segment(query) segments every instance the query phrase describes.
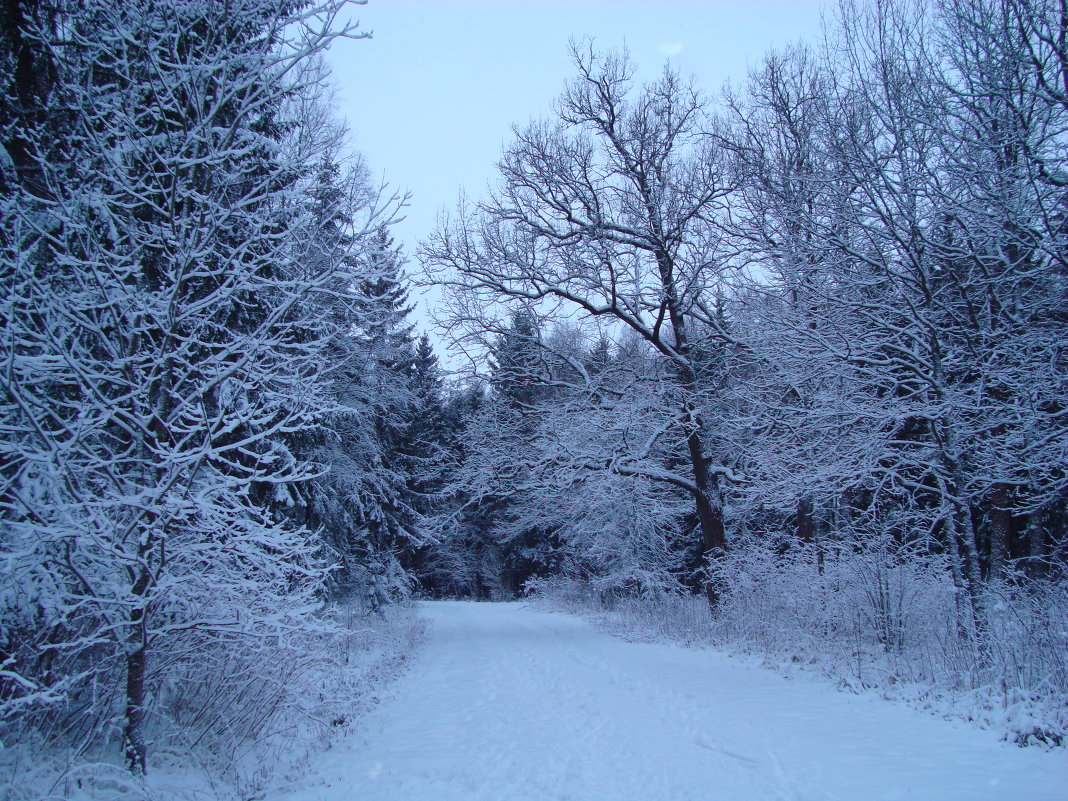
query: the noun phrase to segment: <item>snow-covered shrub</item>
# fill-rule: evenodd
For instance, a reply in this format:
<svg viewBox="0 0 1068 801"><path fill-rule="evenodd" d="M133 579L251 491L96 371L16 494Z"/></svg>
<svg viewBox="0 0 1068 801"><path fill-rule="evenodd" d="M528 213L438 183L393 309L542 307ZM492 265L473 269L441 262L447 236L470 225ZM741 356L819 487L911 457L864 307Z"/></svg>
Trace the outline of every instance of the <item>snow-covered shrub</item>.
<svg viewBox="0 0 1068 801"><path fill-rule="evenodd" d="M214 636L192 630L156 665L150 678L152 705L146 728L157 759L145 780L135 780L125 771L115 753L86 741L67 748L27 726L0 753L0 798L16 801L56 798L84 801L103 798L257 798L267 789L298 777L309 752L320 749L335 735L350 729L371 706L380 687L394 677L423 638L424 625L407 606L391 606L371 615L354 604L329 609L316 616L317 625L273 639ZM117 672L97 686L119 700L122 692ZM119 702L109 705L115 726L122 711Z"/></svg>
<svg viewBox="0 0 1068 801"><path fill-rule="evenodd" d="M680 590L640 594L618 591L604 592L588 581L579 578L558 576L540 579L527 583L528 599L547 608L574 613L599 615L612 630L628 638L637 639L668 639L693 644L712 642L713 622L710 608L705 596L695 596Z"/></svg>
<svg viewBox="0 0 1068 801"><path fill-rule="evenodd" d="M959 599L946 558L882 540L869 543L794 543L788 550L752 542L716 563L713 576L723 595L710 626L713 639L796 662L811 663L850 686L875 687L890 694L922 700L933 707L998 728L1015 740L1058 743L1068 730L1068 590L1063 583L1018 580L987 584L979 600L981 612L976 630L960 627Z"/></svg>
<svg viewBox="0 0 1068 801"><path fill-rule="evenodd" d="M389 678L417 644L423 627L407 607L392 606L373 614L351 604L323 614L319 625L265 644L232 642L203 643L197 647L197 662L183 665L169 674L160 707L158 729L179 759L183 750L195 755L210 773L249 797L300 768L303 756L360 714L377 685Z"/></svg>
<svg viewBox="0 0 1068 801"><path fill-rule="evenodd" d="M908 551L887 540L862 546L846 543L794 543L788 548L752 543L715 562L711 576L722 597L716 616L717 633L724 638L776 652L796 651L800 657L815 652L826 654L828 643L836 644L832 652L846 664L856 665L861 653L883 654L887 661L908 669L910 663L901 656L922 648L943 635L933 621L954 620L954 591L945 566L938 558L910 559Z"/></svg>
<svg viewBox="0 0 1068 801"><path fill-rule="evenodd" d="M572 578L542 579L529 588L537 601L566 611L595 614L611 629L629 638L667 639L685 643L724 646L765 655L774 664L812 667L849 689L873 689L888 697L902 698L935 712L972 720L1022 744L1064 745L1068 720L1068 585L1054 581L1009 581L988 585L980 599L981 623L975 631L961 628L957 597L946 559L938 554L920 553L886 539L865 544L837 542L783 544L751 541L717 560L710 574L720 594L714 610L703 596L673 593L640 596L602 593L590 582Z"/></svg>

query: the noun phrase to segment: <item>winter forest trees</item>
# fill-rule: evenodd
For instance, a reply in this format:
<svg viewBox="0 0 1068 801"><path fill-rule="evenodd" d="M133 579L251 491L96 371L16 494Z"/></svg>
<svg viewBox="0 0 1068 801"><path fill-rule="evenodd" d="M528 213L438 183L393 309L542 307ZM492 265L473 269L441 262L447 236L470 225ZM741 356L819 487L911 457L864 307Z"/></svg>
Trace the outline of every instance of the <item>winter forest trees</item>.
<svg viewBox="0 0 1068 801"><path fill-rule="evenodd" d="M357 163L342 164L343 131L326 110L327 77L321 54L336 37L359 35L338 22L343 2L134 3L132 2L8 3L0 40L3 92L0 160L2 380L0 694L4 743L37 738L83 753L115 741L134 775L145 773L152 742L177 727L192 742L237 742L267 727L275 708L303 703L295 675L312 661L310 632L330 632L325 599L407 591L396 551L418 537L420 464L431 455L417 417L437 401L433 356L411 339L399 253L387 234L403 198L371 183Z"/></svg>
<svg viewBox="0 0 1068 801"><path fill-rule="evenodd" d="M539 432L535 473L544 478L566 464L576 485L601 472L664 483L691 497L700 547L707 554L729 548L724 531L778 514L809 540L833 506L838 515L881 513L865 525L923 538L949 551L966 598L985 578L1002 576L1011 553L1035 575L1057 560L1064 505L1062 167L1064 110L1050 84L1062 60L1052 7L1001 1L976 8L890 3L845 8L839 35L821 51L797 48L774 54L716 109L669 69L653 85L634 86L627 60L579 45L572 51L579 76L560 98L555 119L524 128L502 158L498 192L458 213L422 250L433 277L452 288L452 318L462 337L524 338L529 352L522 375L526 424L552 410L552 431ZM605 373L591 374L573 337L557 343L543 331L564 315L592 324L587 337L618 370L624 351L639 351L644 362L612 391ZM597 417L610 407L613 423L641 414L644 382L657 382L659 420L618 442ZM592 443L558 435L564 405L602 433ZM511 316L538 322L509 329L497 318ZM724 488L739 519L724 516Z"/></svg>
<svg viewBox="0 0 1068 801"><path fill-rule="evenodd" d="M605 594L650 596L680 586L707 591L723 630L768 643L793 630L802 641L869 641L876 651L895 655L897 673L956 686L1009 685L1041 695L1068 655L1056 642L1063 621L1066 517L1066 404L1065 113L1066 22L1059 4L1042 0L894 2L842 3L823 43L771 52L745 81L712 100L667 67L659 79L639 86L625 55L600 52L588 41L571 46L576 73L550 116L521 129L502 155L496 189L482 199L466 199L420 251L431 280L448 288L447 314L454 339L490 355L489 398L473 419L457 479L464 495L496 510L489 534L496 545L553 556L527 580L563 575ZM959 653L939 667L917 654L934 649Z"/></svg>
<svg viewBox="0 0 1068 801"><path fill-rule="evenodd" d="M418 250L424 282L444 288L441 319L473 365L467 382L448 383L428 337L416 337L403 250L390 233L405 198L371 182L328 109L324 51L335 38L361 35L339 22L346 2L16 2L0 11L0 303L0 561L0 736L83 755L118 750L134 775L144 775L167 731L220 750L262 735L272 714L321 714L297 679L343 609L380 610L413 594L504 599L566 579L605 603L701 595L724 634L767 645L785 638L871 650L890 659L895 676L967 689L996 686L1030 700L1068 693L1064 628L1068 518L1068 265L1065 246L1068 122L1068 21L1055 0L843 2L822 43L773 52L744 80L714 98L669 68L642 85L626 55L573 42L574 75L549 117L519 129L501 159L495 192L463 204Z"/></svg>
<svg viewBox="0 0 1068 801"><path fill-rule="evenodd" d="M580 77L561 97L558 122L532 124L504 154L500 192L425 248L424 258L431 268L456 271L441 280L470 295L463 302L475 311L470 322L484 329L477 312L498 296L525 301L547 299L620 324L642 340L664 361L664 378L675 386L674 408L664 409L663 434L678 434L685 447L682 472L637 455L622 462L613 452L580 454L574 466L580 470L610 469L620 474L670 483L692 495L704 553L724 549L722 468L708 447L709 433L703 417L701 362L711 333L707 291L716 282L718 241L710 225L731 185L726 163L702 129L704 118L698 94L670 72L628 104L629 65L621 58L574 50ZM536 358L526 380L537 381Z"/></svg>

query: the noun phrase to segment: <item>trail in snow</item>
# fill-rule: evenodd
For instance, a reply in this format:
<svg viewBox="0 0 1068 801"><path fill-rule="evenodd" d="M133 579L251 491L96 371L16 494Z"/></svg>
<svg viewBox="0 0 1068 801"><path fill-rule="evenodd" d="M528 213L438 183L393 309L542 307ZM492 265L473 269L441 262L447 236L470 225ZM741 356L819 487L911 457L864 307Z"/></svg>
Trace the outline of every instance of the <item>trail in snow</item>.
<svg viewBox="0 0 1068 801"><path fill-rule="evenodd" d="M1068 797L1068 755L1011 746L965 724L939 720L898 704L838 692L816 677L789 678L713 651L624 641L570 615L536 611L519 604L423 603L430 626L429 641L387 699L362 723L361 733L327 753L301 787L272 797L272 801L649 801L890 801L894 799L930 799L934 801L1065 801Z"/></svg>

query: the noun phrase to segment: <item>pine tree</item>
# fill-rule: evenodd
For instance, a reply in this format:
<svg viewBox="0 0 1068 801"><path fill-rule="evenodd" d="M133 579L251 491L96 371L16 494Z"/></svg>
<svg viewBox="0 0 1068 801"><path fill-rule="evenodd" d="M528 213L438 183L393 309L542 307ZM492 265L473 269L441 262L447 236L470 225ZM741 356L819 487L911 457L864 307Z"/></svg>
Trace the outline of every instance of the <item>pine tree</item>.
<svg viewBox="0 0 1068 801"><path fill-rule="evenodd" d="M419 543L422 520L413 486L424 459L408 439L408 427L417 402L412 381L416 358L412 333L415 326L407 320L414 308L410 302L403 272L403 256L384 228L373 235L368 255L362 264L357 290L359 315L355 336L364 354L362 385L374 400L370 412L377 452L374 485L364 496L361 516L374 569L373 583L376 604L408 591L410 581L401 564L401 554Z"/></svg>
<svg viewBox="0 0 1068 801"><path fill-rule="evenodd" d="M465 519L457 526L468 537L482 541L478 548L483 564L480 572L483 593L497 598L517 595L530 578L550 572L559 561L559 546L551 526L529 525L520 513L523 498L529 495L530 466L540 417L550 409L553 401L549 380L553 365L547 357L538 320L532 310L523 308L512 312L509 326L499 333L492 349L489 398L467 421L464 432L464 461L457 475L460 493L467 498Z"/></svg>

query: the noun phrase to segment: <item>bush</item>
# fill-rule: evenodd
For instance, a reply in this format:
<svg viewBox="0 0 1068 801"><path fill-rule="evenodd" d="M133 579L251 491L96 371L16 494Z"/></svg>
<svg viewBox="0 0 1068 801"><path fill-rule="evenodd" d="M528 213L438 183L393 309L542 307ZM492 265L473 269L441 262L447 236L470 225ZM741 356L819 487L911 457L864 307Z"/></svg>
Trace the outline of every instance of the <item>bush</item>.
<svg viewBox="0 0 1068 801"><path fill-rule="evenodd" d="M902 698L941 714L959 717L1000 731L1005 738L1023 745L1064 745L1068 722L1068 584L1052 580L1033 581L1017 575L1010 581L986 585L979 600L979 624L974 630L959 626L958 600L947 561L937 554L921 553L888 540L867 543L767 544L751 542L717 560L709 575L721 598L713 612L703 597L667 594L659 596L606 596L577 580L542 580L533 589L541 601L571 611L594 612L612 629L627 636L731 647L765 655L781 666L815 667L847 689L875 689L887 697Z"/></svg>
<svg viewBox="0 0 1068 801"><path fill-rule="evenodd" d="M85 710L73 707L52 711L50 727L24 718L6 720L0 730L5 747L0 750L0 798L21 801L46 798L81 799L118 798L257 798L269 787L299 775L309 752L323 747L337 732L347 729L370 706L379 687L395 675L422 638L423 626L407 607L391 606L374 615L348 605L323 612L316 628L267 641L207 635L204 631L190 632L175 641L178 646L161 655L152 671L148 731L156 756L144 784L130 776L118 762L118 751L109 740L119 737L122 708L121 667L97 678L92 708L101 710L99 725L70 727ZM86 738L88 730L102 732L103 739Z"/></svg>

